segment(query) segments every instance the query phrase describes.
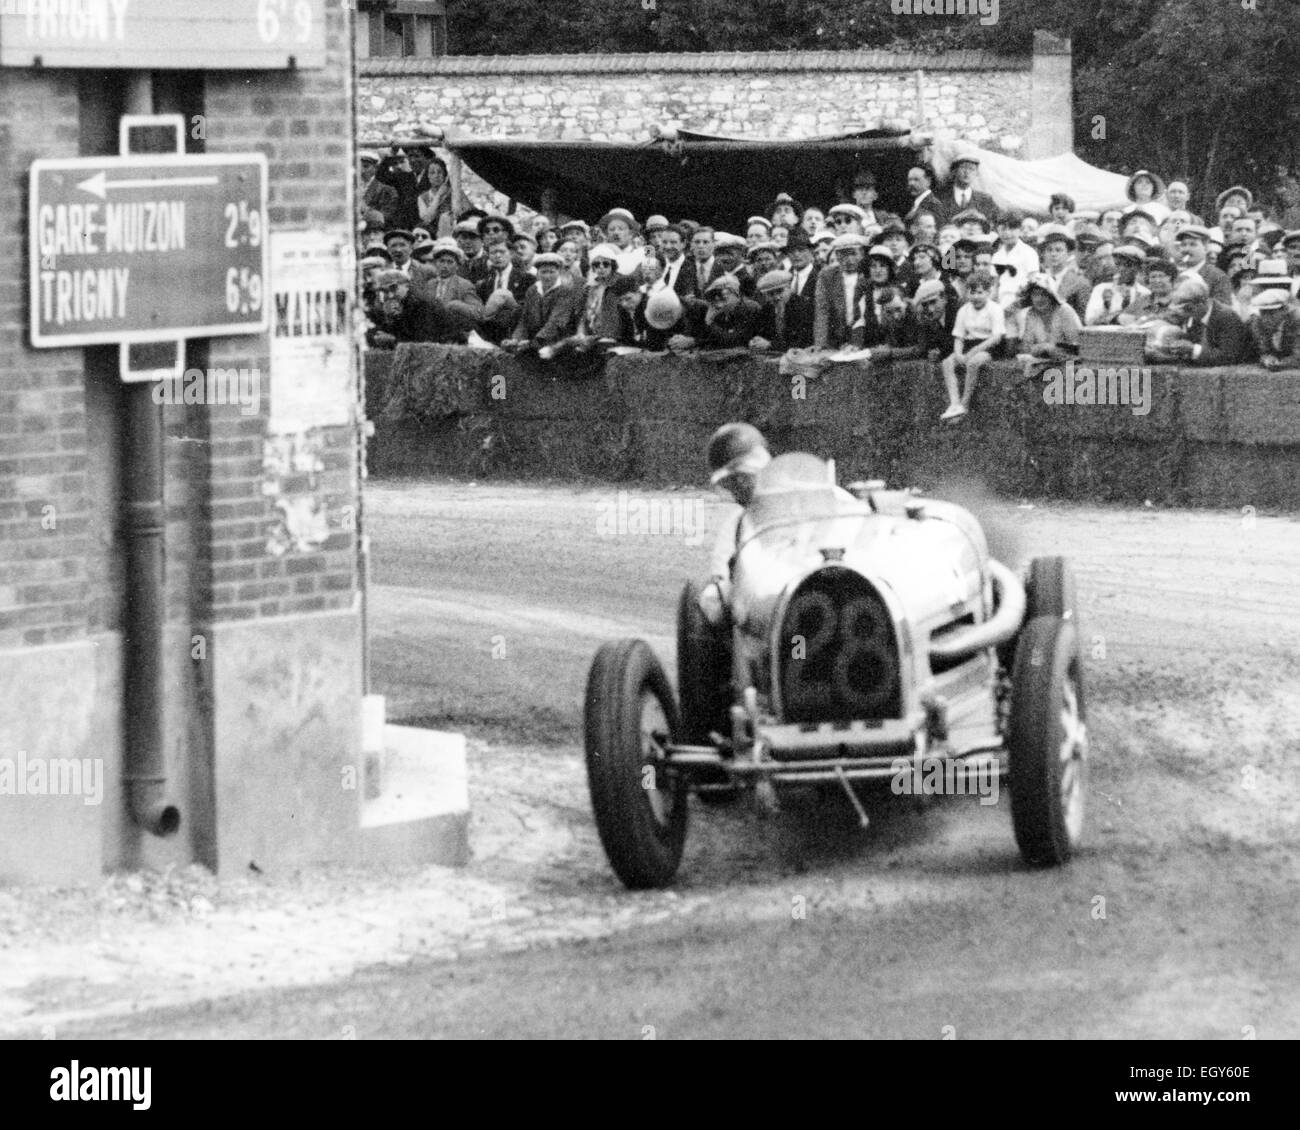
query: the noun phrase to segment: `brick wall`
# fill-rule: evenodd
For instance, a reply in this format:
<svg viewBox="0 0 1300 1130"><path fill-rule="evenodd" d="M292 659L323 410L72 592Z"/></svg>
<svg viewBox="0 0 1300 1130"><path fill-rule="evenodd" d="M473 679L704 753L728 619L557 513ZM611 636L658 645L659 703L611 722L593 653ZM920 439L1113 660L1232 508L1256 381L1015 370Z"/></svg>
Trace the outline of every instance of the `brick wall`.
<svg viewBox="0 0 1300 1130"><path fill-rule="evenodd" d="M165 505L164 757L169 793L182 810L182 834L165 841L146 835L127 815L122 804L123 716L133 709L124 690L121 643L126 602L125 527L121 509L124 401L116 345L34 350L28 334L28 179L35 159L117 154L117 117L126 107L126 84L122 73L8 68L0 70L0 348L0 756L104 758L108 784L103 808L17 803L0 810L0 880L21 876L80 883L108 868L199 861L215 866L234 820L308 858L294 842L350 814L357 798L338 789L338 765L351 759L359 733L361 678L358 602L359 448L354 424L315 427L274 424L270 334L196 340L187 346L186 369L247 369L259 372L259 410L247 415L240 404L166 404L163 409ZM182 112L190 126L189 152L262 152L269 158L269 229L302 231L351 246L354 172L351 3L328 0L326 69L277 72L155 72L152 91L157 112ZM310 804L299 798L287 822L283 800L273 811L218 810L214 798L246 769L231 769L232 756L258 764L311 764L318 777ZM325 535L290 543L278 538L286 496L327 516ZM278 716L250 709L252 689L240 676L297 671L294 695L272 695ZM312 453L309 467L270 466L287 446ZM311 718L329 718L330 736L310 733ZM286 798L295 789L279 778L268 794Z"/></svg>
<svg viewBox="0 0 1300 1130"><path fill-rule="evenodd" d="M0 648L62 642L87 635L96 597L103 589L91 582L87 476L87 438L81 350L31 350L26 347L27 289L27 169L34 158L76 156L79 142L77 80L64 71L29 75L0 69L0 262L6 266L0 274Z"/></svg>
<svg viewBox="0 0 1300 1130"><path fill-rule="evenodd" d="M356 508L357 454L354 431L347 427L326 428L312 438L321 466L312 484L301 484L319 498L329 517L330 535L317 549L276 555L266 549L277 519L275 477L264 470L266 421L270 400L265 383L259 416L243 416L235 405L209 409L206 439L215 475L205 513L211 525L211 573L207 593L213 620L222 621L351 607L357 586ZM306 228L335 233L345 242L351 238L351 208L342 188L355 173L351 155L352 99L340 72L349 66L342 9L329 12L328 70L267 74L251 85L239 73L209 75L206 82L207 152L258 151L267 155L270 175L269 220L274 229ZM249 338L213 339L210 364L221 367L254 367L269 372L269 346L262 340L257 351L248 351Z"/></svg>

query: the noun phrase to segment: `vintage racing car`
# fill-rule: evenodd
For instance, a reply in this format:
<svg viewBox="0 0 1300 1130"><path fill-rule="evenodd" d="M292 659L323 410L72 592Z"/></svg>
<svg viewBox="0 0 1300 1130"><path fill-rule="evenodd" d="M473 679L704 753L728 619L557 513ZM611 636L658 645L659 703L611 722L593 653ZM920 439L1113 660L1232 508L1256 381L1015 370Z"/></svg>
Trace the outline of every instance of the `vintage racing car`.
<svg viewBox="0 0 1300 1130"><path fill-rule="evenodd" d="M1063 557L1036 558L1023 578L990 556L982 526L966 508L871 482L836 487L833 464L794 452L774 459L761 472L737 532L730 605L721 628L710 624L700 609L698 584L687 584L678 609L678 694L648 644L635 638L608 643L599 650L589 672L585 704L585 752L590 792L599 836L614 871L629 889L660 887L671 882L682 858L690 791L706 801L726 800L747 787L773 798L786 786L841 787L866 825L866 812L855 789L897 780L901 765L941 762L949 774L991 773L1010 788L1012 825L1021 854L1033 866L1066 862L1081 840L1087 748L1082 665L1072 574Z"/></svg>

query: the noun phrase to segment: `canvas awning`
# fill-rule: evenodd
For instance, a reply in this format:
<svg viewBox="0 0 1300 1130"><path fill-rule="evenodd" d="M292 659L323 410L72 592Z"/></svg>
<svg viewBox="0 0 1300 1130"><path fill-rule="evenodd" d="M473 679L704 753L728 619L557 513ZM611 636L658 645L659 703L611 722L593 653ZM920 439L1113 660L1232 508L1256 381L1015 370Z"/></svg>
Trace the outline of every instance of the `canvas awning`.
<svg viewBox="0 0 1300 1130"><path fill-rule="evenodd" d="M499 191L540 212L544 188L553 189L555 210L564 215L595 219L614 207L626 207L642 220L653 212L708 224L741 234L747 216L766 211L778 192L788 192L804 205L828 206L838 201L837 182L851 188L852 175L861 168L872 169L878 179L881 208L902 213L911 205L905 186L906 174L922 145L906 130L878 129L826 137L793 140L728 138L682 130L668 138L636 143L524 140L512 138L449 138L442 144L457 153L472 170Z"/></svg>

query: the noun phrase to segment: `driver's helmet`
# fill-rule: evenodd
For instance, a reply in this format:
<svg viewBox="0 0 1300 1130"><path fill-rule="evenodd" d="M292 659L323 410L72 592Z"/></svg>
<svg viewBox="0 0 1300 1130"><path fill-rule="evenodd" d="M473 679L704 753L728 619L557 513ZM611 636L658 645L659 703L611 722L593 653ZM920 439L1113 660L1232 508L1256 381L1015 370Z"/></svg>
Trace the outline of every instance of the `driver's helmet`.
<svg viewBox="0 0 1300 1130"><path fill-rule="evenodd" d="M732 475L739 473L756 473L769 463L771 458L766 439L758 429L747 423L736 422L723 425L711 437L707 447L707 460L711 474L710 483L713 487Z"/></svg>

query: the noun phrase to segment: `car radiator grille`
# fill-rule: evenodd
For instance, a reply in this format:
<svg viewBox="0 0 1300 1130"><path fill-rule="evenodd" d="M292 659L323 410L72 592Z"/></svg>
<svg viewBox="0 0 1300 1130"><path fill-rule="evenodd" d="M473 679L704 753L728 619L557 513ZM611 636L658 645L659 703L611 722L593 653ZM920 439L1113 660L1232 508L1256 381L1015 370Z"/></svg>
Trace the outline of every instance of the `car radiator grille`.
<svg viewBox="0 0 1300 1130"><path fill-rule="evenodd" d="M899 647L891 615L876 589L859 574L844 568L827 568L804 580L788 603L780 630L775 683L780 686L783 718L785 722L866 721L902 717Z"/></svg>

